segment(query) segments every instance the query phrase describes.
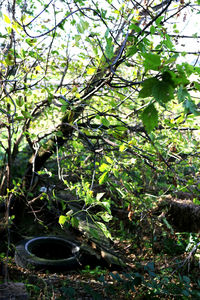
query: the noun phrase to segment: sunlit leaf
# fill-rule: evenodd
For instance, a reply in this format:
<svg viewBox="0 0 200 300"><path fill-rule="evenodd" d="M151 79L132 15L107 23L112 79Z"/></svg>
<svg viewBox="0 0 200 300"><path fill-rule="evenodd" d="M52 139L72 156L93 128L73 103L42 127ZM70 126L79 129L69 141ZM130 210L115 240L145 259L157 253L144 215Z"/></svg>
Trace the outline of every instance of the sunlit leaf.
<svg viewBox="0 0 200 300"><path fill-rule="evenodd" d="M155 22L157 26L159 26L164 17L165 16L161 16L157 18Z"/></svg>
<svg viewBox="0 0 200 300"><path fill-rule="evenodd" d="M97 68L89 68L87 71L88 76L89 75L93 75L95 73L96 69Z"/></svg>
<svg viewBox="0 0 200 300"><path fill-rule="evenodd" d="M151 70L158 70L158 66L159 67L161 63L161 59L159 55L158 54L146 53L142 53L141 55L145 58L144 63L145 69L149 70L153 69Z"/></svg>
<svg viewBox="0 0 200 300"><path fill-rule="evenodd" d="M126 146L127 145L123 144L121 146L120 144L119 150L120 152L124 152L125 148L126 150Z"/></svg>
<svg viewBox="0 0 200 300"><path fill-rule="evenodd" d="M39 72L43 71L41 67L40 66L36 66L35 69L38 73Z"/></svg>
<svg viewBox="0 0 200 300"><path fill-rule="evenodd" d="M103 193L97 193L96 198L97 201L101 201L99 200L104 196L105 192L101 192Z"/></svg>
<svg viewBox="0 0 200 300"><path fill-rule="evenodd" d="M200 91L200 84L199 83L195 81L194 83L194 87L198 90Z"/></svg>
<svg viewBox="0 0 200 300"><path fill-rule="evenodd" d="M11 22L11 21L7 15L3 14L4 18L4 21L8 24L12 23Z"/></svg>
<svg viewBox="0 0 200 300"><path fill-rule="evenodd" d="M115 177L118 178L119 174L119 173L118 169L115 168L112 170Z"/></svg>
<svg viewBox="0 0 200 300"><path fill-rule="evenodd" d="M81 98L81 97L80 93L76 92L78 93L75 93L75 97L79 99Z"/></svg>
<svg viewBox="0 0 200 300"><path fill-rule="evenodd" d="M107 212L101 212L97 215L101 217L104 222L108 222L112 220L112 216Z"/></svg>
<svg viewBox="0 0 200 300"><path fill-rule="evenodd" d="M110 169L110 166L104 163L102 164L101 165L99 168L100 171L102 172L106 171Z"/></svg>
<svg viewBox="0 0 200 300"><path fill-rule="evenodd" d="M102 184L107 180L108 176L108 172L105 172L100 176L99 181L100 186Z"/></svg>
<svg viewBox="0 0 200 300"><path fill-rule="evenodd" d="M37 39L26 38L28 39L25 40L28 45L31 46L35 45L35 44L37 41Z"/></svg>
<svg viewBox="0 0 200 300"><path fill-rule="evenodd" d="M60 216L59 217L59 221L58 221L61 226L65 224L67 220L67 216L62 215Z"/></svg>
<svg viewBox="0 0 200 300"><path fill-rule="evenodd" d="M101 201L99 205L103 206L108 212L110 214L111 214L110 203L111 202L106 201L102 201L102 203Z"/></svg>
<svg viewBox="0 0 200 300"><path fill-rule="evenodd" d="M105 157L106 161L110 164L114 163L113 162L113 161L110 157L106 156Z"/></svg>
<svg viewBox="0 0 200 300"><path fill-rule="evenodd" d="M90 24L86 21L80 20L80 22L81 23L77 24L77 28L78 32L82 34L83 32L84 34L84 31L88 29L89 25Z"/></svg>
<svg viewBox="0 0 200 300"><path fill-rule="evenodd" d="M159 66L161 62L160 56L156 54L148 53L142 53L142 56L145 58L145 62L148 64L152 65Z"/></svg>
<svg viewBox="0 0 200 300"><path fill-rule="evenodd" d="M109 127L110 126L110 122L105 118L101 118L101 121L104 126Z"/></svg>
<svg viewBox="0 0 200 300"><path fill-rule="evenodd" d="M96 222L97 225L102 231L107 238L111 238L111 235L107 228L105 224L101 222Z"/></svg>

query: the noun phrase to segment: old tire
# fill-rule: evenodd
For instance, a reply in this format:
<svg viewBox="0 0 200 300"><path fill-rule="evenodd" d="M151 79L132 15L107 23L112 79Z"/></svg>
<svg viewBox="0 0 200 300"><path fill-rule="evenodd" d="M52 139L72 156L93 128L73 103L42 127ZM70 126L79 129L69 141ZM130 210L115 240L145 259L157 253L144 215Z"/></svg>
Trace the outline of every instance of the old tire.
<svg viewBox="0 0 200 300"><path fill-rule="evenodd" d="M78 245L73 242L66 239L62 237L50 236L46 237L42 236L24 240L19 243L16 247L15 254L15 261L18 266L29 269L42 270L58 271L71 270L78 268L80 266L79 259L80 253L80 249Z"/></svg>

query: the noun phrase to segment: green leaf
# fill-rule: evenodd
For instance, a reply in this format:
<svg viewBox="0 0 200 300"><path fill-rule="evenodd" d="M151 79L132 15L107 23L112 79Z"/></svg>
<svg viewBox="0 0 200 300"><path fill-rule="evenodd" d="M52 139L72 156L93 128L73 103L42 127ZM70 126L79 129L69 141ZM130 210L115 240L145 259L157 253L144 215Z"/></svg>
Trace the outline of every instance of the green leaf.
<svg viewBox="0 0 200 300"><path fill-rule="evenodd" d="M101 172L108 171L110 168L110 166L104 163L100 165L102 166L99 167L99 169Z"/></svg>
<svg viewBox="0 0 200 300"><path fill-rule="evenodd" d="M61 112L64 112L62 113L66 112L67 108L68 110L68 105L62 105L61 108Z"/></svg>
<svg viewBox="0 0 200 300"><path fill-rule="evenodd" d="M101 121L104 126L109 127L110 126L110 122L105 118L101 118Z"/></svg>
<svg viewBox="0 0 200 300"><path fill-rule="evenodd" d="M169 35L165 34L165 40L163 40L162 44L166 46L167 48L171 50L174 49L174 46Z"/></svg>
<svg viewBox="0 0 200 300"><path fill-rule="evenodd" d="M17 106L22 107L24 103L23 98L24 97L20 96L16 99L16 102Z"/></svg>
<svg viewBox="0 0 200 300"><path fill-rule="evenodd" d="M104 222L108 222L112 220L112 216L107 212L100 212L99 211L98 216L100 216Z"/></svg>
<svg viewBox="0 0 200 300"><path fill-rule="evenodd" d="M96 198L97 201L101 201L99 200L104 196L105 192L101 192L103 193L97 193Z"/></svg>
<svg viewBox="0 0 200 300"><path fill-rule="evenodd" d="M141 28L134 24L131 24L130 27L131 30L135 30L134 31L139 33L141 30Z"/></svg>
<svg viewBox="0 0 200 300"><path fill-rule="evenodd" d="M93 228L90 226L88 226L88 228L89 234L93 236L94 238L99 239L99 234L97 229Z"/></svg>
<svg viewBox="0 0 200 300"><path fill-rule="evenodd" d="M102 231L107 238L111 238L111 235L107 228L105 224L101 222L96 222L96 223L98 226Z"/></svg>
<svg viewBox="0 0 200 300"><path fill-rule="evenodd" d="M190 296L190 292L187 290L182 290L182 293L185 297L189 297Z"/></svg>
<svg viewBox="0 0 200 300"><path fill-rule="evenodd" d="M190 284L190 279L187 275L186 277L184 274L182 278L185 283Z"/></svg>
<svg viewBox="0 0 200 300"><path fill-rule="evenodd" d="M4 21L8 24L12 23L11 22L11 21L7 15L3 14L4 18Z"/></svg>
<svg viewBox="0 0 200 300"><path fill-rule="evenodd" d="M184 64L180 65L178 63L176 66L178 73L178 75L177 75L175 80L177 85L181 85L185 86L191 83L190 82L189 80L188 80L185 72L185 68Z"/></svg>
<svg viewBox="0 0 200 300"><path fill-rule="evenodd" d="M126 150L126 146L127 145L123 144L121 146L120 144L119 150L120 152L124 152L125 148Z"/></svg>
<svg viewBox="0 0 200 300"><path fill-rule="evenodd" d="M81 24L77 24L77 29L79 33L83 33L84 32L82 28Z"/></svg>
<svg viewBox="0 0 200 300"><path fill-rule="evenodd" d="M185 112L187 113L191 113L197 116L199 116L200 114L200 113L197 109L197 107L193 100L190 98L189 100L189 98L185 100L183 104L184 108L185 108Z"/></svg>
<svg viewBox="0 0 200 300"><path fill-rule="evenodd" d="M88 76L89 75L93 75L96 71L96 68L89 68L87 71Z"/></svg>
<svg viewBox="0 0 200 300"><path fill-rule="evenodd" d="M153 35L156 31L156 28L152 25L150 28L151 35L152 33Z"/></svg>
<svg viewBox="0 0 200 300"><path fill-rule="evenodd" d="M78 228L79 224L79 220L75 217L72 217L71 220L71 225L76 228Z"/></svg>
<svg viewBox="0 0 200 300"><path fill-rule="evenodd" d="M64 25L65 25L65 21L63 21L63 22L58 25L58 26L61 30L65 30Z"/></svg>
<svg viewBox="0 0 200 300"><path fill-rule="evenodd" d="M155 85L154 85L152 90L153 94L154 97L156 101L163 103L167 103L169 100L173 99L174 95L174 89L171 84L167 83L169 82L160 81Z"/></svg>
<svg viewBox="0 0 200 300"><path fill-rule="evenodd" d="M152 104L151 104L147 106L142 113L141 116L142 121L147 132L150 133L158 124L158 113L154 105Z"/></svg>
<svg viewBox="0 0 200 300"><path fill-rule="evenodd" d="M195 89L199 90L200 92L200 84L199 83L195 81L194 84Z"/></svg>
<svg viewBox="0 0 200 300"><path fill-rule="evenodd" d="M142 53L141 55L145 58L144 65L146 70L158 70L158 66L159 67L161 63L161 59L159 55L150 53Z"/></svg>
<svg viewBox="0 0 200 300"><path fill-rule="evenodd" d="M119 274L117 273L115 274L111 272L109 273L111 277L115 280L119 282L123 282L123 281Z"/></svg>
<svg viewBox="0 0 200 300"><path fill-rule="evenodd" d="M82 34L83 32L84 34L84 31L88 29L89 25L90 24L86 21L80 20L80 22L81 23L77 24L77 28L78 32Z"/></svg>
<svg viewBox="0 0 200 300"><path fill-rule="evenodd" d="M154 270L155 272L155 267L154 262L148 262L146 266L144 268L145 270L149 270L153 272Z"/></svg>
<svg viewBox="0 0 200 300"><path fill-rule="evenodd" d="M26 118L29 119L27 118L32 118L31 114L27 111L21 111L22 115Z"/></svg>
<svg viewBox="0 0 200 300"><path fill-rule="evenodd" d="M81 35L75 35L74 38L75 42L78 43L81 38Z"/></svg>
<svg viewBox="0 0 200 300"><path fill-rule="evenodd" d="M152 96L152 92L153 86L154 86L159 83L159 80L155 78L148 78L150 79L146 79L142 84L142 88L143 87L140 91L139 93L139 97L142 98L150 97Z"/></svg>
<svg viewBox="0 0 200 300"><path fill-rule="evenodd" d="M89 25L90 24L86 21L81 20L81 24L84 31L88 29Z"/></svg>
<svg viewBox="0 0 200 300"><path fill-rule="evenodd" d="M159 26L164 17L165 16L161 16L157 18L155 22L157 26Z"/></svg>
<svg viewBox="0 0 200 300"><path fill-rule="evenodd" d="M59 131L56 132L56 136L59 137L63 137L63 132L59 130Z"/></svg>
<svg viewBox="0 0 200 300"><path fill-rule="evenodd" d="M92 191L88 191L86 195L85 197L84 195L84 200L86 205L89 205L95 202L96 201L94 197L93 199Z"/></svg>
<svg viewBox="0 0 200 300"><path fill-rule="evenodd" d="M28 38L25 40L28 45L31 46L35 45L35 44L37 41L37 39L33 38Z"/></svg>
<svg viewBox="0 0 200 300"><path fill-rule="evenodd" d="M58 221L61 226L64 225L68 218L69 217L61 215L60 217L59 215L59 221Z"/></svg>
<svg viewBox="0 0 200 300"><path fill-rule="evenodd" d="M189 96L190 98L190 96L187 90L182 86L180 86L178 90L177 95L179 102L179 103L184 102L187 97Z"/></svg>
<svg viewBox="0 0 200 300"><path fill-rule="evenodd" d="M108 172L109 171L105 172L100 176L99 181L100 186L102 184L107 180L108 176Z"/></svg>
<svg viewBox="0 0 200 300"><path fill-rule="evenodd" d="M113 172L114 175L117 179L119 175L118 169L114 168L113 171Z"/></svg>
<svg viewBox="0 0 200 300"><path fill-rule="evenodd" d="M105 157L106 161L110 164L114 163L113 162L113 161L110 157L106 156Z"/></svg>
<svg viewBox="0 0 200 300"><path fill-rule="evenodd" d="M12 55L8 55L5 59L4 62L5 62L7 66L12 66L14 64L13 57Z"/></svg>
<svg viewBox="0 0 200 300"><path fill-rule="evenodd" d="M103 201L99 203L98 204L102 206L107 210L109 214L111 214L110 203L107 201Z"/></svg>
<svg viewBox="0 0 200 300"><path fill-rule="evenodd" d="M130 57L134 55L137 51L137 47L134 45L130 47L129 47L127 51L127 57Z"/></svg>
<svg viewBox="0 0 200 300"><path fill-rule="evenodd" d="M112 58L114 55L114 47L112 42L112 38L110 37L111 38L106 38L106 42L107 42L105 50L105 55L108 59L112 59Z"/></svg>

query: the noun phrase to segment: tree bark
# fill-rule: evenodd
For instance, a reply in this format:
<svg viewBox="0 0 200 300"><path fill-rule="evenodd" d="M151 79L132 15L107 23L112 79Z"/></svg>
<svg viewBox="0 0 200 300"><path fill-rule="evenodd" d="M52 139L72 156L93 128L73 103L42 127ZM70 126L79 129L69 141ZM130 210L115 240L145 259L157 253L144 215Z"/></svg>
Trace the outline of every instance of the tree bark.
<svg viewBox="0 0 200 300"><path fill-rule="evenodd" d="M191 200L186 200L174 199L170 197L165 200L163 200L159 206L158 210L162 211L166 208L167 210L166 217L168 221L174 228L176 230L180 232L192 232L199 233L200 231L200 207L199 205L195 205Z"/></svg>

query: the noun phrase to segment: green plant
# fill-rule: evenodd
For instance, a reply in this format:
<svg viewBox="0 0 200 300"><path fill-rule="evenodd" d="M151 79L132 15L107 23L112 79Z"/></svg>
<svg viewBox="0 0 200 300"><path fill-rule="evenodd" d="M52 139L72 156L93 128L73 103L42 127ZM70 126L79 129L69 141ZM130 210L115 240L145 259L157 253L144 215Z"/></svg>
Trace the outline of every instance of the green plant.
<svg viewBox="0 0 200 300"><path fill-rule="evenodd" d="M73 287L67 286L63 286L62 289L62 293L63 295L57 299L61 299L59 300L64 299L66 299L66 297L73 300L77 299L75 298L77 295L77 293Z"/></svg>
<svg viewBox="0 0 200 300"><path fill-rule="evenodd" d="M93 222L100 231L102 231L105 236L111 238L111 235L105 224L101 221L108 222L112 219L110 204L110 200L103 198L105 193L97 193L96 198L93 194L93 192L90 187L90 184L82 179L82 181L75 184L70 184L66 181L63 182L68 186L73 193L74 190L77 196L78 196L78 200L75 202L79 202L83 201L84 205L80 206L80 210L73 212L73 210L68 211L65 215L61 215L59 218L59 222L62 227L66 222L70 223L73 227L78 227L79 223L78 215L80 211L85 213L88 218ZM96 238L98 238L98 231L91 228L90 233ZM94 211L96 207L98 208L96 212Z"/></svg>
<svg viewBox="0 0 200 300"><path fill-rule="evenodd" d="M91 269L90 265L87 265L82 271L81 269L81 273L89 275L96 277L104 274L104 276L107 272L108 271L103 269L99 266L97 266L93 269Z"/></svg>

